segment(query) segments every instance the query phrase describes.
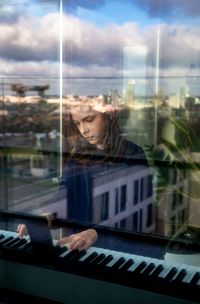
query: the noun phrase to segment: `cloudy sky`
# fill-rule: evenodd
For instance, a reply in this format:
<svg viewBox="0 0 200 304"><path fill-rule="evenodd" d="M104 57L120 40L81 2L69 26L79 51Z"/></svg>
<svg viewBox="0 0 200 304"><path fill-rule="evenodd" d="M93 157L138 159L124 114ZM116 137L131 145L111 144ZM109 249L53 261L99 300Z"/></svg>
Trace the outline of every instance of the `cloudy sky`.
<svg viewBox="0 0 200 304"><path fill-rule="evenodd" d="M159 75L170 77L183 77L189 74L199 75L200 53L200 16L200 9L199 0L114 0L63 0L63 18L62 22L63 36L63 77L122 77L126 76L133 77L156 77L159 67ZM50 0L2 0L0 6L0 75L5 78L20 77L26 79L33 77L49 78L59 78L60 30L59 6L58 1Z"/></svg>

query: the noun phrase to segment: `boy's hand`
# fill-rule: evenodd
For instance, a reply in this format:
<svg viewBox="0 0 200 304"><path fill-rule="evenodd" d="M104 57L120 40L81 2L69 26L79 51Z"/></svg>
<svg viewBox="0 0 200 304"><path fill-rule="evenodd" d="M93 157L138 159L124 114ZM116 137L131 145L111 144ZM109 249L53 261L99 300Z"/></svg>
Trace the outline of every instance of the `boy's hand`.
<svg viewBox="0 0 200 304"><path fill-rule="evenodd" d="M97 234L96 230L92 229L88 229L79 233L73 234L69 236L65 237L60 240L59 240L57 244L61 246L63 245L67 245L67 247L71 250L73 250L78 249L79 251L84 250L86 250L96 242L97 238Z"/></svg>

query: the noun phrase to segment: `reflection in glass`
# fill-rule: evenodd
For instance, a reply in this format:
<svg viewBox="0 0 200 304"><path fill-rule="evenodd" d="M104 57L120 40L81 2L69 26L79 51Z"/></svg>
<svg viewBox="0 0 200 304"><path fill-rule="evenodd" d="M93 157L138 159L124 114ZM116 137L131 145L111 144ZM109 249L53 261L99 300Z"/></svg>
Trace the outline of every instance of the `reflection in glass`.
<svg viewBox="0 0 200 304"><path fill-rule="evenodd" d="M63 84L62 112L60 111L59 86L59 33L57 1L47 1L44 3L32 4L26 7L22 3L14 6L10 5L10 11L5 11L5 7L1 6L1 32L6 34L1 36L0 65L1 82L0 115L1 208L39 214L44 211L55 212L58 217L67 218L134 231L140 231L172 237L180 237L199 240L199 135L199 55L198 36L199 17L192 7L195 1L177 6L178 1L165 1L162 11L159 5L154 6L152 1L146 1L146 6L140 1L121 3L117 1L109 1L78 4L64 1L63 12ZM113 133L111 150L94 136L78 137L82 127L77 119L70 120L70 106L77 107L87 103L91 108L107 118L113 113L117 115L119 130ZM148 163L148 167L141 164L130 165L131 153L115 154L114 143L119 148L118 135L128 141L134 143L141 148ZM67 180L65 176L70 175L68 165L74 159L80 166L76 180ZM79 189L79 183L83 176L88 176L82 191L73 193L72 188ZM58 168L60 157L63 159L63 173ZM63 130L58 130L62 116ZM108 131L102 130L106 142ZM90 201L90 208L86 211L88 196ZM83 199L83 212L80 206L80 198ZM63 152L58 149L63 145ZM76 133L72 133L72 125ZM62 176L60 183L58 176Z"/></svg>

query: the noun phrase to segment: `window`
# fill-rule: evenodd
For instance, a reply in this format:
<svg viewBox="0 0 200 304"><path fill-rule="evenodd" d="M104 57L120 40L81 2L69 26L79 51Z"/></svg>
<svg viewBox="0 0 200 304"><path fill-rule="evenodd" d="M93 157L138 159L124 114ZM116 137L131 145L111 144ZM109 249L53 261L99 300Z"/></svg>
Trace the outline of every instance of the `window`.
<svg viewBox="0 0 200 304"><path fill-rule="evenodd" d="M126 189L127 189L126 185L122 185L124 186L121 186L120 201L120 211L124 211L126 208Z"/></svg>
<svg viewBox="0 0 200 304"><path fill-rule="evenodd" d="M33 160L33 166L34 168L43 169L45 164L44 163L44 159L42 158L36 158L34 159Z"/></svg>
<svg viewBox="0 0 200 304"><path fill-rule="evenodd" d="M120 228L126 228L126 219L124 219L120 221Z"/></svg>
<svg viewBox="0 0 200 304"><path fill-rule="evenodd" d="M195 0L126 1L108 0L101 1L21 0L0 0L0 29L3 34L6 27L6 37L0 36L0 64L1 68L0 85L0 185L1 209L16 212L40 214L44 211L56 212L62 219L69 219L71 210L75 219L88 222L95 225L104 221L108 225L120 224L120 219L127 216L126 228L150 231L155 227L155 233L169 237L176 230L178 234L186 235L192 227L196 227L200 236L199 204L194 202L200 195L200 52L198 28L200 28L199 1ZM77 105L81 105L81 114L85 112L83 104L92 111L84 120L84 124L104 126L101 122L106 122L106 128L97 129L102 136L81 137L80 121L76 119L71 120L70 109L75 109ZM135 156L134 144L141 146L151 168L143 169L142 154ZM65 188L65 195L58 195L60 203L52 201L59 187L59 180ZM64 35L62 42L59 23L61 10ZM171 226L172 215L179 226ZM113 109L119 121L107 119L113 117ZM184 27L181 22L184 14L186 21ZM161 2L164 12L159 15ZM135 219L132 225L132 216L135 211ZM183 3L180 10L176 3ZM59 6L64 1L63 11ZM101 2L105 5L93 5ZM120 17L115 13L121 11ZM101 143L93 143L99 139ZM68 172L73 171L70 178ZM69 207L71 200L73 207ZM131 15L130 11L137 12Z"/></svg>
<svg viewBox="0 0 200 304"><path fill-rule="evenodd" d="M138 204L139 200L139 180L135 180L133 184L133 203L134 205Z"/></svg>
<svg viewBox="0 0 200 304"><path fill-rule="evenodd" d="M122 185L120 188L116 188L115 191L115 214L119 214L117 213L124 211L126 208L126 185Z"/></svg>
<svg viewBox="0 0 200 304"><path fill-rule="evenodd" d="M147 198L151 197L152 195L153 187L152 182L153 176L152 175L148 175L147 178Z"/></svg>
<svg viewBox="0 0 200 304"><path fill-rule="evenodd" d="M148 227L152 225L153 219L153 208L152 204L149 204L147 207L147 221L146 226Z"/></svg>
<svg viewBox="0 0 200 304"><path fill-rule="evenodd" d="M109 194L107 191L105 194L104 192L101 196L101 221L104 221L108 219L109 213Z"/></svg>
<svg viewBox="0 0 200 304"><path fill-rule="evenodd" d="M143 211L144 210L140 209L140 218L139 227L139 231L142 231L143 229Z"/></svg>
<svg viewBox="0 0 200 304"><path fill-rule="evenodd" d="M138 212L134 212L133 215L133 231L137 231L138 229Z"/></svg>
<svg viewBox="0 0 200 304"><path fill-rule="evenodd" d="M116 227L114 228L118 228L119 227L119 223L117 221L114 226Z"/></svg>
<svg viewBox="0 0 200 304"><path fill-rule="evenodd" d="M119 210L119 188L116 188L115 191L115 214L118 214Z"/></svg>
<svg viewBox="0 0 200 304"><path fill-rule="evenodd" d="M141 178L140 181L140 201L143 201L144 197L144 178Z"/></svg>

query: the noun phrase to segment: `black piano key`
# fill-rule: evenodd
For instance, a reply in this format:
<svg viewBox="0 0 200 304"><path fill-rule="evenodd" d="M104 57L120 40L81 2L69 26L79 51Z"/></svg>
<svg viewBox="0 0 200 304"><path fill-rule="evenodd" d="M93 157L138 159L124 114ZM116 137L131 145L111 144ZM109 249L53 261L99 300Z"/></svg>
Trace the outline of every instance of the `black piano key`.
<svg viewBox="0 0 200 304"><path fill-rule="evenodd" d="M19 247L20 250L29 251L32 249L32 245L31 242L28 242L20 246Z"/></svg>
<svg viewBox="0 0 200 304"><path fill-rule="evenodd" d="M200 272L196 272L190 282L190 284L195 285L196 285L200 278Z"/></svg>
<svg viewBox="0 0 200 304"><path fill-rule="evenodd" d="M97 252L93 252L93 253L89 255L86 259L81 262L82 263L87 264L85 263L89 263L98 256L98 253Z"/></svg>
<svg viewBox="0 0 200 304"><path fill-rule="evenodd" d="M0 234L0 240L4 238L5 236L2 234Z"/></svg>
<svg viewBox="0 0 200 304"><path fill-rule="evenodd" d="M74 257L72 256L76 256L79 252L79 250L77 249L73 249L75 250L71 250L64 258L66 260L70 260Z"/></svg>
<svg viewBox="0 0 200 304"><path fill-rule="evenodd" d="M11 246L19 242L20 240L20 238L16 237L18 238L15 238L11 240L7 241L9 242L4 243L3 247L8 247L6 248L11 247L13 247Z"/></svg>
<svg viewBox="0 0 200 304"><path fill-rule="evenodd" d="M10 237L7 235L8 236L4 235L3 236L0 240L0 244L1 244L6 240L9 238L12 238Z"/></svg>
<svg viewBox="0 0 200 304"><path fill-rule="evenodd" d="M146 266L148 264L144 261L140 263L132 273L137 274L135 273L140 273Z"/></svg>
<svg viewBox="0 0 200 304"><path fill-rule="evenodd" d="M125 260L126 262L125 258L121 257L122 258L118 258L120 259L118 260L112 265L111 269L116 269L120 268L121 265L124 264Z"/></svg>
<svg viewBox="0 0 200 304"><path fill-rule="evenodd" d="M181 282L184 277L185 277L186 273L187 273L185 269L182 269L178 274L173 280L175 282Z"/></svg>
<svg viewBox="0 0 200 304"><path fill-rule="evenodd" d="M5 239L0 240L0 246L2 246L6 243L15 238L11 236L10 237L6 237Z"/></svg>
<svg viewBox="0 0 200 304"><path fill-rule="evenodd" d="M77 261L87 253L85 250L82 250L81 252L80 250L78 254L73 256L71 259L73 262Z"/></svg>
<svg viewBox="0 0 200 304"><path fill-rule="evenodd" d="M68 251L68 248L65 246L62 247L58 245L57 245L53 248L55 248L56 254L58 254L58 256L67 251Z"/></svg>
<svg viewBox="0 0 200 304"><path fill-rule="evenodd" d="M73 251L75 251L73 255L71 255L70 260L71 261L75 262L79 260L80 258L86 254L86 251L84 250L80 251L77 249L75 250Z"/></svg>
<svg viewBox="0 0 200 304"><path fill-rule="evenodd" d="M155 268L155 264L154 263L150 263L144 270L142 273L144 275L149 275L151 271Z"/></svg>
<svg viewBox="0 0 200 304"><path fill-rule="evenodd" d="M20 239L20 240L12 245L11 248L14 249L14 248L19 249L22 245L27 243L27 240L25 239Z"/></svg>
<svg viewBox="0 0 200 304"><path fill-rule="evenodd" d="M126 261L120 268L120 270L126 271L130 266L134 264L134 260L132 259L130 259Z"/></svg>
<svg viewBox="0 0 200 304"><path fill-rule="evenodd" d="M99 257L97 257L90 262L90 264L98 264L105 258L105 254L103 253L102 253L97 256Z"/></svg>
<svg viewBox="0 0 200 304"><path fill-rule="evenodd" d="M164 279L170 281L171 281L174 276L177 272L178 271L176 267L173 267L168 273Z"/></svg>
<svg viewBox="0 0 200 304"><path fill-rule="evenodd" d="M161 273L164 268L164 266L160 264L152 271L154 272L151 272L150 276L155 277L156 277Z"/></svg>
<svg viewBox="0 0 200 304"><path fill-rule="evenodd" d="M102 267L106 266L113 258L113 257L110 253L108 256L107 255L105 259L102 260L104 261L99 262L99 264L98 265Z"/></svg>

